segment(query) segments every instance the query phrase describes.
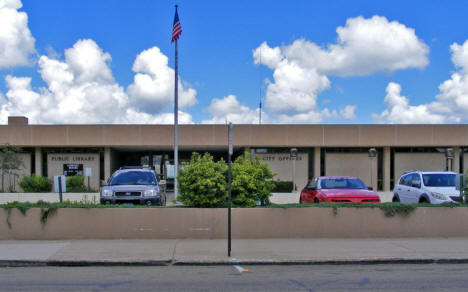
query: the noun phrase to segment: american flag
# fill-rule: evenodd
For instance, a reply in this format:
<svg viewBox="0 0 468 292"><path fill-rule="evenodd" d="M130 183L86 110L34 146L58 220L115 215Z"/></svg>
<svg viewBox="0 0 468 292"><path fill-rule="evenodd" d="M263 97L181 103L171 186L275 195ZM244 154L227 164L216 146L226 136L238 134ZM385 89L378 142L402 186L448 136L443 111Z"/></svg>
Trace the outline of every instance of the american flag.
<svg viewBox="0 0 468 292"><path fill-rule="evenodd" d="M171 42L172 42L176 41L179 37L181 35L182 31L179 19L177 9L177 5L176 8L174 20L172 34L172 38Z"/></svg>

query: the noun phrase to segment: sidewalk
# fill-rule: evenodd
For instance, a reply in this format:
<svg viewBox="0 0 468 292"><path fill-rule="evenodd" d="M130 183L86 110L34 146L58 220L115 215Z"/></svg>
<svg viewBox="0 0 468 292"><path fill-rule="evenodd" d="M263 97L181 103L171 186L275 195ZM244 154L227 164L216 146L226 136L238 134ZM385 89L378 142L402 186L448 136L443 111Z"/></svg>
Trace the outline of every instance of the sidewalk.
<svg viewBox="0 0 468 292"><path fill-rule="evenodd" d="M360 264L403 263L468 263L468 238L409 238L375 239L312 239L292 238L290 239L233 239L232 244L231 258L227 257L227 240L222 239L210 240L180 239L148 240L65 240L43 241L26 240L0 241L0 266L75 265L79 266L94 265L210 265L217 264L221 265L232 264Z"/></svg>

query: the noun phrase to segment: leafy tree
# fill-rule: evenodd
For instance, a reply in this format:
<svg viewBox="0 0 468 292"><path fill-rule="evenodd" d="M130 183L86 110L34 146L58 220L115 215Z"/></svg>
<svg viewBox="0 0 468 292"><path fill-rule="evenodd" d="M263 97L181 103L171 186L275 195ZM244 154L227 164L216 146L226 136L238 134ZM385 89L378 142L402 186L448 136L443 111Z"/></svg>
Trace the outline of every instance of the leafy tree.
<svg viewBox="0 0 468 292"><path fill-rule="evenodd" d="M259 201L263 205L269 204L269 197L274 186L274 182L272 181L274 174L270 170L267 164L260 161L260 157L256 156L252 159L246 158L250 155L247 153L243 156L241 156L236 159L232 166L232 183L231 187L232 195L232 202L234 206L247 207L255 207Z"/></svg>
<svg viewBox="0 0 468 292"><path fill-rule="evenodd" d="M213 158L208 152L202 155L198 153L193 153L190 162L185 162L179 172L178 177L180 195L178 199L187 206L196 207L221 207L226 205L227 201L227 184L226 180L227 166L223 159L214 163Z"/></svg>
<svg viewBox="0 0 468 292"><path fill-rule="evenodd" d="M12 184L12 176L18 177L15 171L20 169L24 165L22 160L19 155L21 149L17 147L9 145L10 144L6 144L0 148L0 169L2 181L2 192L6 191L5 190L5 175L8 175L10 185L9 189L15 188Z"/></svg>

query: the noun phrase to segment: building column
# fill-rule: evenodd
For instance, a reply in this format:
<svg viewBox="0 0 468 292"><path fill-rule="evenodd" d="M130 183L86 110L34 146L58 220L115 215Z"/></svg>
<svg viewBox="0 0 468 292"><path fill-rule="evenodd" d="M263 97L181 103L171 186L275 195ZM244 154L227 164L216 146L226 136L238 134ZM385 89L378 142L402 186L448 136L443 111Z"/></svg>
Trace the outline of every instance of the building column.
<svg viewBox="0 0 468 292"><path fill-rule="evenodd" d="M43 167L42 161L43 163L42 154L42 148L40 147L35 147L35 167L34 172L36 176L41 176L43 175L42 171Z"/></svg>
<svg viewBox="0 0 468 292"><path fill-rule="evenodd" d="M254 157L251 152L251 148L249 147L244 147L244 154L243 152L244 159L253 159Z"/></svg>
<svg viewBox="0 0 468 292"><path fill-rule="evenodd" d="M391 191L390 186L390 178L391 176L390 171L390 167L391 161L390 160L391 154L390 156L391 151L390 147L384 147L383 152L383 191Z"/></svg>
<svg viewBox="0 0 468 292"><path fill-rule="evenodd" d="M315 147L314 150L314 177L316 177L320 176L321 164L320 165L321 159L321 148L319 147Z"/></svg>
<svg viewBox="0 0 468 292"><path fill-rule="evenodd" d="M110 147L105 147L104 150L104 180L107 182L111 175L111 151Z"/></svg>
<svg viewBox="0 0 468 292"><path fill-rule="evenodd" d="M452 164L452 168L453 172L458 173L460 173L460 147L453 147L454 151L454 155Z"/></svg>

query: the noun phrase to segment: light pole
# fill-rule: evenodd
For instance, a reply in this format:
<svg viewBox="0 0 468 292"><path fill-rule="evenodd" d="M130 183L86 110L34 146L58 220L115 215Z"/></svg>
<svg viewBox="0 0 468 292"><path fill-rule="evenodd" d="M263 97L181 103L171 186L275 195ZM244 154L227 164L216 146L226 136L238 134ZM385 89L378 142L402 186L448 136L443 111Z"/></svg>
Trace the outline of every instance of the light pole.
<svg viewBox="0 0 468 292"><path fill-rule="evenodd" d="M370 159L370 167L371 185L372 189L374 188L373 183L373 159L377 156L377 152L375 148L370 148L368 151L368 155Z"/></svg>

